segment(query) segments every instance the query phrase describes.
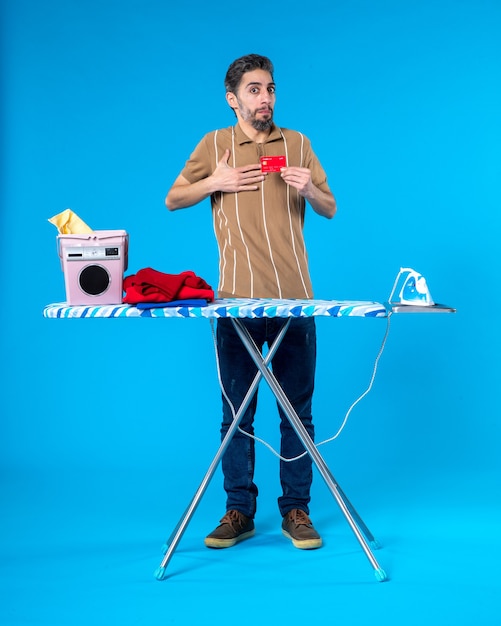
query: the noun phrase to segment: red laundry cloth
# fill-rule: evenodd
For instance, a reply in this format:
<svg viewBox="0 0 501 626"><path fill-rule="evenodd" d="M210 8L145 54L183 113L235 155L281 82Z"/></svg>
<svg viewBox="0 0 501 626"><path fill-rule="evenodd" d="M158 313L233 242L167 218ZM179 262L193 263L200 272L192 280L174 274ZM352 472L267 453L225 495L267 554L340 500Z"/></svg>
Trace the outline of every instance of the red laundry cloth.
<svg viewBox="0 0 501 626"><path fill-rule="evenodd" d="M196 298L214 301L214 291L208 283L191 271L187 271L176 274L168 274L149 268L143 268L134 275L125 277L123 283L124 296L123 302L129 304L135 304L139 302L167 302L175 300Z"/></svg>

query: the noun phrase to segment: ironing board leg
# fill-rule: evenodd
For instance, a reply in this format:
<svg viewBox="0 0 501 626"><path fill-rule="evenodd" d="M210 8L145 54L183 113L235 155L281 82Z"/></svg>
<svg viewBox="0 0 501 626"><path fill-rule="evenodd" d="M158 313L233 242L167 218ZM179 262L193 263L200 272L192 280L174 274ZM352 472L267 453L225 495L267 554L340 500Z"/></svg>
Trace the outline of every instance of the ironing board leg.
<svg viewBox="0 0 501 626"><path fill-rule="evenodd" d="M210 482L225 451L238 427L243 415L256 391L263 374L258 370L249 389L240 406L222 442L201 483L189 505L165 544L165 553L160 565L155 571L154 575L159 581L164 579L167 566ZM290 322L290 317L282 328L276 339L270 348L263 362L268 372L267 367L279 346L286 332Z"/></svg>
<svg viewBox="0 0 501 626"><path fill-rule="evenodd" d="M386 574L378 563L358 526L352 514L353 508L340 493L336 482L323 458L314 444L283 390L263 359L246 328L237 318L231 318L234 326L242 341L259 370L286 414L292 426L308 452L335 499L372 566L377 580L381 582L387 579ZM357 521L361 522L361 518L356 514ZM367 529L364 523L362 528Z"/></svg>
<svg viewBox="0 0 501 626"><path fill-rule="evenodd" d="M374 536L368 528L343 491L339 484L334 478L331 472L327 468L330 477L333 483L335 483L337 490L358 526L364 535L371 548L375 551L381 547L379 542Z"/></svg>

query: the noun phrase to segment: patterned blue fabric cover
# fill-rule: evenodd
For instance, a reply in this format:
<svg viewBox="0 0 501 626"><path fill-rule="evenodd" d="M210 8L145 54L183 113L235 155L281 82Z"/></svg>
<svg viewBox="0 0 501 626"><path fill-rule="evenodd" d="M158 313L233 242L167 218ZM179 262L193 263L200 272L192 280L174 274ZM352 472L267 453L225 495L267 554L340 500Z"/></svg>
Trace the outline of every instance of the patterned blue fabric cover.
<svg viewBox="0 0 501 626"><path fill-rule="evenodd" d="M205 306L187 306L159 308L141 310L134 306L125 304L92 306L88 305L70 306L64 303L57 303L48 305L44 308L43 315L48 318L90 318L147 317L164 318L168 317L187 318L210 318L233 317L243 318L328 316L333 317L353 316L362 317L388 317L388 312L384 304L370 301L305 300L271 299L254 299L237 298L233 299L219 299Z"/></svg>

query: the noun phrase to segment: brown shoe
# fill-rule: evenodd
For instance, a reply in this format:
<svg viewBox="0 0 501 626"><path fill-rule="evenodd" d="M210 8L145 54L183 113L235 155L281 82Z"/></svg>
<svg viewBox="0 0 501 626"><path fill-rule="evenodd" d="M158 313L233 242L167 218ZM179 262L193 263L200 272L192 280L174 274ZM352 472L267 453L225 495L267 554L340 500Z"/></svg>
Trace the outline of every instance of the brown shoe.
<svg viewBox="0 0 501 626"><path fill-rule="evenodd" d="M221 520L219 526L205 538L204 542L207 547L214 548L225 548L233 546L238 542L253 536L255 533L254 520L235 510L229 510Z"/></svg>
<svg viewBox="0 0 501 626"><path fill-rule="evenodd" d="M286 514L283 518L282 527L282 531L285 536L292 540L293 545L297 548L302 549L314 549L322 546L322 540L320 536L314 528L310 519L304 511L299 509L293 509Z"/></svg>

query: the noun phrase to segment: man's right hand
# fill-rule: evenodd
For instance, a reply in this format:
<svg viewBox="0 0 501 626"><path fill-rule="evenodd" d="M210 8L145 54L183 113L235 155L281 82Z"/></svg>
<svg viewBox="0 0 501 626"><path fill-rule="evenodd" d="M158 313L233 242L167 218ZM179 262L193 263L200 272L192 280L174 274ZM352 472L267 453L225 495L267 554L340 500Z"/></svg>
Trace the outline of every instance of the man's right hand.
<svg viewBox="0 0 501 626"><path fill-rule="evenodd" d="M211 177L212 181L211 186L214 186L214 191L227 192L254 191L258 189L258 184L264 180L265 176L261 171L261 166L259 163L236 167L231 167L228 163L230 155L230 150L226 149Z"/></svg>
<svg viewBox="0 0 501 626"><path fill-rule="evenodd" d="M234 168L229 165L230 150L226 149L215 170L211 175L192 184L180 174L175 181L168 193L165 202L168 209L172 211L195 205L214 193L219 192L232 193L246 191L254 191L258 189L258 184L264 180L266 175L262 173L260 164L251 164Z"/></svg>

